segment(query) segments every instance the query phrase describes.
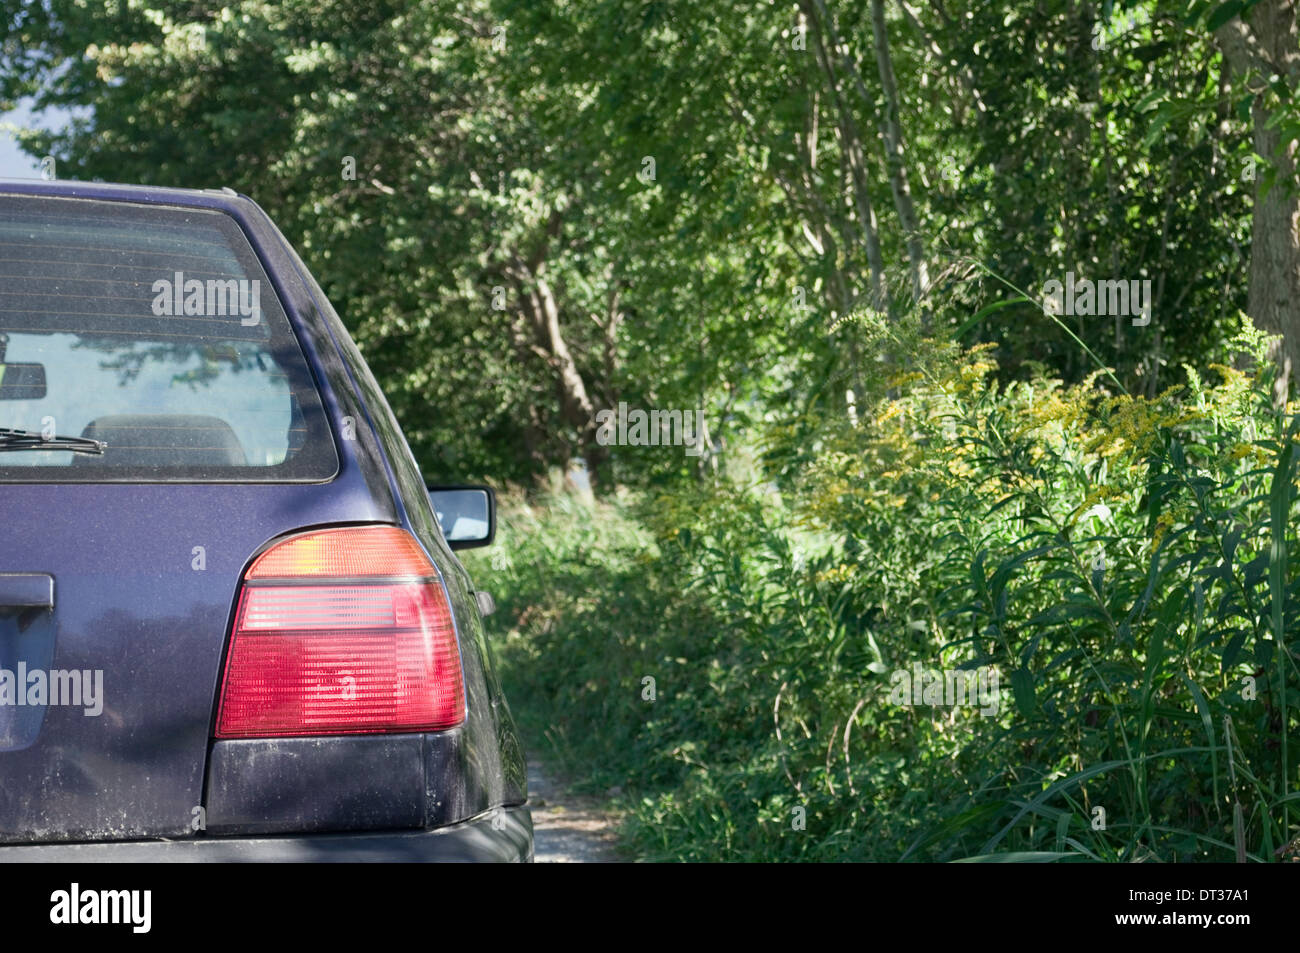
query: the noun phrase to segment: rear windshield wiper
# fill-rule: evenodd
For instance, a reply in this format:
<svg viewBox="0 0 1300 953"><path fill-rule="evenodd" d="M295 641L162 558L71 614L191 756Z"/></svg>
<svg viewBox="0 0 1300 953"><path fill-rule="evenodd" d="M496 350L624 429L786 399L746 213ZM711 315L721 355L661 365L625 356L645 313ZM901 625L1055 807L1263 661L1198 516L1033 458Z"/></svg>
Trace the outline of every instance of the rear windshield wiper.
<svg viewBox="0 0 1300 953"><path fill-rule="evenodd" d="M60 450L81 453L103 454L107 446L105 442L89 438L55 435L47 437L40 432L6 428L0 428L0 452L29 450L38 451Z"/></svg>

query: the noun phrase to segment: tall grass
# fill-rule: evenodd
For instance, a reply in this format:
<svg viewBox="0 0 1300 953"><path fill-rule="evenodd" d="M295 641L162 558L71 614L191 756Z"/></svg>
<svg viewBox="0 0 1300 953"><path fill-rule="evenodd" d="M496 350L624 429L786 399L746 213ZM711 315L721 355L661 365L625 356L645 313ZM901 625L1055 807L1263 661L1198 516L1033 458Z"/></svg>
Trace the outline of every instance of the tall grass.
<svg viewBox="0 0 1300 953"><path fill-rule="evenodd" d="M1277 860L1292 841L1296 769L1288 737L1296 712L1297 555L1287 536L1295 506L1297 418L1273 406L1264 339L1251 331L1237 341L1247 372L1223 364L1152 401L1109 391L1101 374L1074 388L1046 378L1003 384L986 352L919 354L915 372L892 380L858 422L826 416L767 434L767 458L783 484L693 486L597 503L563 495L508 498L497 555L474 557L501 599L506 687L531 740L597 789L619 785L628 813L623 837L650 859L1088 860ZM1002 702L994 715L970 706L900 704L891 694L896 671L926 668L998 670Z"/></svg>

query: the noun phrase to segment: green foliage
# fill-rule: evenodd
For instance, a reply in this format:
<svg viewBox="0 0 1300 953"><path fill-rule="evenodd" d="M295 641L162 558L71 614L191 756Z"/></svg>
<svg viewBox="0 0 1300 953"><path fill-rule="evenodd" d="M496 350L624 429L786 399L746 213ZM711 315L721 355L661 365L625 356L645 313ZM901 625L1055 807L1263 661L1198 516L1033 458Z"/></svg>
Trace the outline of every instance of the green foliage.
<svg viewBox="0 0 1300 953"><path fill-rule="evenodd" d="M586 505L564 496L539 509L515 500L501 540L511 567L490 575L513 623L505 658L509 688L554 750L601 785L627 785L627 841L643 856L656 859L955 859L979 857L1197 860L1272 859L1296 835L1287 810L1297 768L1285 742L1299 702L1296 656L1287 636L1300 624L1300 576L1286 524L1295 511L1295 418L1272 408L1262 337L1249 331L1235 341L1254 372L1218 365L1209 384L1192 371L1188 387L1150 399L1110 393L1093 379L1072 387L1044 376L1000 382L985 347L948 362L922 360L855 423L839 415L822 417L816 455L791 473L784 494L763 482ZM994 666L1001 675L998 710L896 703L893 672ZM655 678L656 700L642 698L646 676Z"/></svg>
<svg viewBox="0 0 1300 953"><path fill-rule="evenodd" d="M304 254L373 366L429 476L531 481L585 449L583 416L557 387L557 346L520 316L542 279L554 295L561 335L592 404L705 409L726 467L730 450L776 406L844 406L845 389L870 390L858 357L872 348L846 316L864 305L899 312L906 248L877 132L885 115L867 6L809 1L783 5L585 0L581 3L415 0L203 4L0 0L0 103L22 98L77 111L69 129L25 136L29 151L54 154L63 177L238 188L257 198ZM1206 26L1237 8L1140 3L999 2L967 6L888 4L888 29L907 148L901 156L930 260L934 328L957 325L1005 296L1003 287L948 264L979 260L1036 297L1044 281L1066 275L1153 280L1151 325L1084 317L1020 334L1035 312L1029 301L986 314L966 329L966 342L995 341L1004 374L1027 378L1038 361L1072 383L1093 370L1074 339L1096 352L1131 390L1151 395L1178 381L1181 365L1219 358L1245 300L1244 251L1249 245L1250 96L1232 95ZM700 476L683 461L614 449L606 484L658 485ZM865 233L879 238L884 301L875 296ZM821 63L817 50L835 35L842 62ZM1270 107L1288 124L1287 98L1273 91Z"/></svg>

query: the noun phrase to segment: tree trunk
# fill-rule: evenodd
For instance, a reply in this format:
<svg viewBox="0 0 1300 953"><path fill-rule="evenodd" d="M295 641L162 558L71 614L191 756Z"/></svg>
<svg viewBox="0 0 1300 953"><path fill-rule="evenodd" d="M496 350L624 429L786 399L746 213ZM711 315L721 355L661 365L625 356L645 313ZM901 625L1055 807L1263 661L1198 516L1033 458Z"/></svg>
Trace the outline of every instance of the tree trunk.
<svg viewBox="0 0 1300 953"><path fill-rule="evenodd" d="M561 326L558 300L544 273L544 264L530 264L516 258L509 271L519 293L525 316L533 334L533 353L542 358L555 373L557 394L562 419L578 432L578 451L586 463L593 489L609 453L597 440L596 407L591 399L585 382L570 351Z"/></svg>
<svg viewBox="0 0 1300 953"><path fill-rule="evenodd" d="M801 4L812 33L817 61L825 76L831 92L841 150L847 162L853 186L851 190L868 264L871 286L871 303L873 308L884 311L889 308L884 278L884 265L875 213L870 198L861 138L856 122L841 90L841 85L827 47L838 45L838 37L823 0L802 0Z"/></svg>
<svg viewBox="0 0 1300 953"><path fill-rule="evenodd" d="M1296 189L1296 141L1283 142L1279 131L1268 124L1274 115L1267 102L1268 92L1257 93L1252 108L1254 152L1276 167L1276 180L1265 196L1261 176L1257 176L1253 216L1248 301L1248 313L1261 329L1284 338L1272 353L1280 369L1274 397L1279 406L1286 401L1291 377L1300 366L1300 236L1296 235L1300 218L1300 197ZM1263 0L1248 12L1248 22L1236 17L1216 31L1216 36L1235 81L1261 88L1277 74L1295 91L1300 80L1300 50L1294 0Z"/></svg>
<svg viewBox="0 0 1300 953"><path fill-rule="evenodd" d="M881 123L885 145L889 180L905 237L915 296L919 300L928 285L928 277L919 224L910 191L904 154L900 115L900 101L889 49L885 21L883 0L872 0L871 12L875 50L885 101L885 114Z"/></svg>

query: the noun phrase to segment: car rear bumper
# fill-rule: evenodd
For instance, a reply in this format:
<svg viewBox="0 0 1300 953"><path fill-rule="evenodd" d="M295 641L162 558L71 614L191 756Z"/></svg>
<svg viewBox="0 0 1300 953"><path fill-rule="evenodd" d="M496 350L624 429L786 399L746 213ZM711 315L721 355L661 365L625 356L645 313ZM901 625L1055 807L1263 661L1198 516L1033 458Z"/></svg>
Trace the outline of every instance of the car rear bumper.
<svg viewBox="0 0 1300 953"><path fill-rule="evenodd" d="M531 862L533 858L533 827L529 808L521 806L492 811L465 822L433 830L375 833L203 838L191 839L0 846L0 863L21 863L298 862Z"/></svg>

